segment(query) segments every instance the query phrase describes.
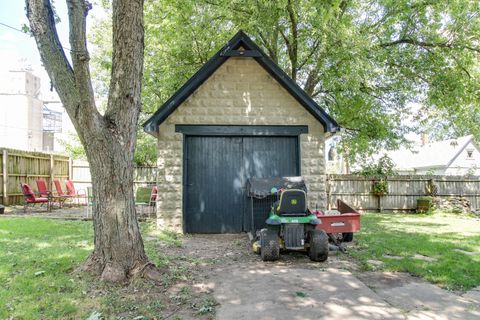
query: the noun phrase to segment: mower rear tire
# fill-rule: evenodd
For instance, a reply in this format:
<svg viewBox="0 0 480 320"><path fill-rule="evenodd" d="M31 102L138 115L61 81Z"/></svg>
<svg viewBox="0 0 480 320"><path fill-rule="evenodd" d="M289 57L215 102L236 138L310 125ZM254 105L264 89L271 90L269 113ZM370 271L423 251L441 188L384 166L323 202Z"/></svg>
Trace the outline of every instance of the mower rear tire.
<svg viewBox="0 0 480 320"><path fill-rule="evenodd" d="M342 242L352 242L353 240L353 233L342 233Z"/></svg>
<svg viewBox="0 0 480 320"><path fill-rule="evenodd" d="M279 259L280 253L280 247L279 238L277 232L266 229L262 229L260 233L261 257L263 261L274 261Z"/></svg>
<svg viewBox="0 0 480 320"><path fill-rule="evenodd" d="M328 258L329 248L328 237L324 230L311 230L309 233L310 246L309 250L309 254L310 260L317 262L325 262Z"/></svg>

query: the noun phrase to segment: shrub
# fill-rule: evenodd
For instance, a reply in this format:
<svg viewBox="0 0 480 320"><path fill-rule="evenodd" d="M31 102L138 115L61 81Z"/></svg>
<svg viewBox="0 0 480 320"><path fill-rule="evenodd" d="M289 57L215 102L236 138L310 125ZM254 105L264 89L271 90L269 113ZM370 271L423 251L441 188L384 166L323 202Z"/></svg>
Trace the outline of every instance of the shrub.
<svg viewBox="0 0 480 320"><path fill-rule="evenodd" d="M377 163L370 163L364 164L358 174L368 177L377 177L381 178L389 176L393 176L397 174L395 170L395 164L392 159L391 160L386 154L379 158Z"/></svg>
<svg viewBox="0 0 480 320"><path fill-rule="evenodd" d="M388 182L385 180L375 180L377 181L373 181L372 192L373 194L381 196L387 194L388 194Z"/></svg>
<svg viewBox="0 0 480 320"><path fill-rule="evenodd" d="M397 174L395 170L395 163L386 155L379 158L377 163L368 163L364 165L358 173L363 176L376 178L372 184L372 193L378 196L382 196L388 194L388 181L385 179L389 176L392 176Z"/></svg>
<svg viewBox="0 0 480 320"><path fill-rule="evenodd" d="M425 196L423 197L418 197L417 200L417 213L426 213L431 211L432 209L432 205L433 201L432 197Z"/></svg>

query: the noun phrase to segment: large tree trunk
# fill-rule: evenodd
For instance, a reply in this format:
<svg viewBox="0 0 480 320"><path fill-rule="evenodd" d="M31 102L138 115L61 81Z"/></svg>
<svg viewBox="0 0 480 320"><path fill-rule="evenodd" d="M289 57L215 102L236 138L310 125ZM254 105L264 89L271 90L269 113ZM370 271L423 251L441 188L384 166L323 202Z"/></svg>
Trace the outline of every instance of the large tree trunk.
<svg viewBox="0 0 480 320"><path fill-rule="evenodd" d="M102 279L110 281L121 281L135 275L140 275L159 280L160 272L149 260L145 253L136 217L133 189L133 158L136 140L136 129L140 108L140 98L143 67L144 34L143 21L143 0L114 0L112 4L113 12L113 46L111 79L107 110L102 116L96 108L89 70L89 56L86 45L86 17L91 6L87 0L67 0L70 30L71 64L66 57L56 32L54 15L50 0L26 0L27 16L44 65L85 149L90 164L93 190L94 250L84 265L84 270L92 271L101 275Z"/></svg>
<svg viewBox="0 0 480 320"><path fill-rule="evenodd" d="M84 270L101 274L102 279L117 282L137 274L150 276L153 269L144 251L143 243L136 218L133 189L133 164L132 155L125 150L125 146L118 142L122 138L116 138L106 131L105 139L88 142L88 158L92 175L93 195L94 245L94 251L84 265ZM113 137L116 141L111 141Z"/></svg>

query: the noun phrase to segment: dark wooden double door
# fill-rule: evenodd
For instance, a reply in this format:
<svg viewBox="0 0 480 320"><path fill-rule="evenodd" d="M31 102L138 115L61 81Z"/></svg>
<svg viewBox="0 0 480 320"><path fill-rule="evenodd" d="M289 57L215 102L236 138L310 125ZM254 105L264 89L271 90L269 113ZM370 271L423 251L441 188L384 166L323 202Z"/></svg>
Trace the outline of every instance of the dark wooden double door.
<svg viewBox="0 0 480 320"><path fill-rule="evenodd" d="M299 175L299 148L297 136L280 137L246 136L186 136L184 166L184 231L188 233L236 233L249 230L251 221L250 214L250 202L245 193L246 180L251 177L293 176Z"/></svg>

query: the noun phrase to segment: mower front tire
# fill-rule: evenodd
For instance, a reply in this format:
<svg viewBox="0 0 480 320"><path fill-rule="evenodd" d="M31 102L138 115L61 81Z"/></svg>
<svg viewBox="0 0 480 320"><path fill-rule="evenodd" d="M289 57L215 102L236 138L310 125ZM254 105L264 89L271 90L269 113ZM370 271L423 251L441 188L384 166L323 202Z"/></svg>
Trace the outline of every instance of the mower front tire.
<svg viewBox="0 0 480 320"><path fill-rule="evenodd" d="M280 247L279 238L277 232L266 229L262 229L260 232L261 257L263 261L274 261L279 259L280 253Z"/></svg>
<svg viewBox="0 0 480 320"><path fill-rule="evenodd" d="M317 262L325 262L328 258L329 248L328 237L324 230L311 230L309 233L310 245L309 254L310 260Z"/></svg>

